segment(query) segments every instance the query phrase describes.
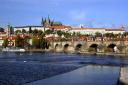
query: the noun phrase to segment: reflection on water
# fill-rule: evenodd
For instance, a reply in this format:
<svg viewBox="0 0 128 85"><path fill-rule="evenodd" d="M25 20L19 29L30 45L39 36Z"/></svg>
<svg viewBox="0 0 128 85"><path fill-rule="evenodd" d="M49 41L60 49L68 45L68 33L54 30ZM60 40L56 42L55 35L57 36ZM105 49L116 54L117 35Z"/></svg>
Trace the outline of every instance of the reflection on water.
<svg viewBox="0 0 128 85"><path fill-rule="evenodd" d="M40 80L26 84L24 85L116 85L119 75L119 71L120 69L119 67L107 66L100 66L88 65L90 66L86 66L78 69L71 72L70 72L63 74L59 75L46 79Z"/></svg>
<svg viewBox="0 0 128 85"><path fill-rule="evenodd" d="M4 53L0 53L0 61L16 61L14 62L18 61L18 62L20 61L35 62L47 63L50 62L62 62L60 63L65 62L63 63L68 62L75 64L77 63L78 64L91 64L104 65L119 66L127 66L128 64L128 57L112 56L104 56L88 55L80 55L72 54L56 53L31 53L33 52L27 53L28 52L24 53L10 53L2 52Z"/></svg>

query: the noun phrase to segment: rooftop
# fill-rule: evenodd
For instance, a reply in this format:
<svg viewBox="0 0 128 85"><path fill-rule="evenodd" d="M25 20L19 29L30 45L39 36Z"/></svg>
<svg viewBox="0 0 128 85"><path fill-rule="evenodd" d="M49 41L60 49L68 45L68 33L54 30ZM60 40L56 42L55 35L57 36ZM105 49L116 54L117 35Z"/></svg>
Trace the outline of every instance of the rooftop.
<svg viewBox="0 0 128 85"><path fill-rule="evenodd" d="M66 26L62 25L64 26L51 26L48 28L60 29L71 28L71 26Z"/></svg>

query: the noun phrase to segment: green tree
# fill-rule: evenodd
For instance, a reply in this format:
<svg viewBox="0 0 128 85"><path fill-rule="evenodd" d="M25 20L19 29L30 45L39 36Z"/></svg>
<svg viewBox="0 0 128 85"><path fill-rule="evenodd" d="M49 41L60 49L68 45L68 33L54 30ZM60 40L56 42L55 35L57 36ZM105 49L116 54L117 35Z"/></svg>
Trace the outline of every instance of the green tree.
<svg viewBox="0 0 128 85"><path fill-rule="evenodd" d="M44 34L41 35L37 37L38 36L33 36L32 39L32 45L35 49L36 48L48 49L50 44L49 45L48 39L47 41L44 37Z"/></svg>
<svg viewBox="0 0 128 85"><path fill-rule="evenodd" d="M16 29L15 34L17 34L21 33L21 30L17 30Z"/></svg>
<svg viewBox="0 0 128 85"><path fill-rule="evenodd" d="M15 39L15 46L18 47L22 47L22 40L20 36L18 34Z"/></svg>
<svg viewBox="0 0 128 85"><path fill-rule="evenodd" d="M103 35L101 33L97 32L95 34L96 37L101 37Z"/></svg>
<svg viewBox="0 0 128 85"><path fill-rule="evenodd" d="M128 36L128 32L124 32L123 34L125 37Z"/></svg>
<svg viewBox="0 0 128 85"><path fill-rule="evenodd" d="M34 36L32 38L32 46L35 48L40 48L40 39L41 38Z"/></svg>
<svg viewBox="0 0 128 85"><path fill-rule="evenodd" d="M66 32L65 31L64 36L66 38L68 38L72 35L70 33Z"/></svg>
<svg viewBox="0 0 128 85"><path fill-rule="evenodd" d="M3 47L5 48L8 46L8 42L9 43L7 38L6 38L3 43Z"/></svg>
<svg viewBox="0 0 128 85"><path fill-rule="evenodd" d="M54 31L51 29L49 29L45 31L45 34L53 34Z"/></svg>
<svg viewBox="0 0 128 85"><path fill-rule="evenodd" d="M104 33L105 37L111 37L111 33L105 33L105 35Z"/></svg>
<svg viewBox="0 0 128 85"><path fill-rule="evenodd" d="M27 32L26 31L25 29L22 29L22 32L23 34Z"/></svg>
<svg viewBox="0 0 128 85"><path fill-rule="evenodd" d="M43 49L48 49L49 45L48 46L48 41L46 39L42 38L41 40L40 47Z"/></svg>
<svg viewBox="0 0 128 85"><path fill-rule="evenodd" d="M33 30L33 35L37 35L38 34L38 30L36 29Z"/></svg>
<svg viewBox="0 0 128 85"><path fill-rule="evenodd" d="M8 25L8 27L9 35L10 35L14 34L14 30L12 26L10 25Z"/></svg>
<svg viewBox="0 0 128 85"><path fill-rule="evenodd" d="M43 31L42 30L38 30L38 34L39 36L43 34Z"/></svg>
<svg viewBox="0 0 128 85"><path fill-rule="evenodd" d="M106 33L104 34L106 38L107 36L109 39L110 40L114 40L115 35L112 33Z"/></svg>
<svg viewBox="0 0 128 85"><path fill-rule="evenodd" d="M32 32L31 26L30 25L28 33L31 34Z"/></svg>
<svg viewBox="0 0 128 85"><path fill-rule="evenodd" d="M20 37L20 35L17 35L15 39L15 46L17 47L24 48L25 47L27 42L27 38Z"/></svg>
<svg viewBox="0 0 128 85"><path fill-rule="evenodd" d="M1 28L0 26L0 32L4 32L4 28Z"/></svg>
<svg viewBox="0 0 128 85"><path fill-rule="evenodd" d="M63 31L59 30L58 29L57 34L60 38L64 33Z"/></svg>

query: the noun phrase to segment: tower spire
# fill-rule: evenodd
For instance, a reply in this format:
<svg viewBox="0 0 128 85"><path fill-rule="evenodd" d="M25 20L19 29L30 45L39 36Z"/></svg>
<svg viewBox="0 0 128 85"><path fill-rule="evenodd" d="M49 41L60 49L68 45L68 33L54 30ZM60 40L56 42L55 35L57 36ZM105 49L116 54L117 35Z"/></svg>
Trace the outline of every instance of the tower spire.
<svg viewBox="0 0 128 85"><path fill-rule="evenodd" d="M44 20L42 16L41 25L44 26Z"/></svg>
<svg viewBox="0 0 128 85"><path fill-rule="evenodd" d="M49 15L48 16L48 19L49 25L51 21Z"/></svg>

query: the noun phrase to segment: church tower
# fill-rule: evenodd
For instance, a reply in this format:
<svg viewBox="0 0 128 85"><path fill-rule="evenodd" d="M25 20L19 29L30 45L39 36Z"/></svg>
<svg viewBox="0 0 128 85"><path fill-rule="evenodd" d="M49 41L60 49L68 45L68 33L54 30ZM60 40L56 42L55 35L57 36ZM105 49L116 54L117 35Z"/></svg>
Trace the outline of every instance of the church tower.
<svg viewBox="0 0 128 85"><path fill-rule="evenodd" d="M51 26L51 21L49 17L48 15L48 18L44 18L46 19L42 18L41 25L45 27L47 27Z"/></svg>
<svg viewBox="0 0 128 85"><path fill-rule="evenodd" d="M14 30L12 26L8 25L7 30L7 35L10 36L13 34L14 34Z"/></svg>

